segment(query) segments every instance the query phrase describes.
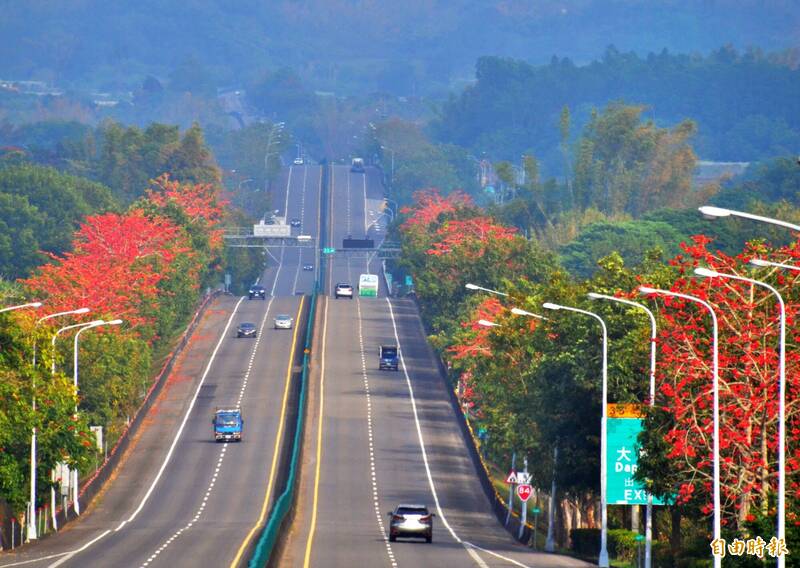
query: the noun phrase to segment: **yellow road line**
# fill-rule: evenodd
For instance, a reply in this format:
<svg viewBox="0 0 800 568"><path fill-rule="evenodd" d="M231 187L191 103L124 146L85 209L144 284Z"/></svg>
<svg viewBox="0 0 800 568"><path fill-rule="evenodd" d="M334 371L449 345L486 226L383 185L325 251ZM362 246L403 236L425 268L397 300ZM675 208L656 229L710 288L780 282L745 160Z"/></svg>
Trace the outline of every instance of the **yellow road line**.
<svg viewBox="0 0 800 568"><path fill-rule="evenodd" d="M321 471L322 453L323 420L324 400L325 357L325 355L329 301L326 298L324 317L322 340L322 348L320 374L319 401L318 429L317 438L316 461L311 520L304 560L304 568L308 568L310 565L312 545L315 533L319 492L319 484Z"/></svg>
<svg viewBox="0 0 800 568"><path fill-rule="evenodd" d="M299 305L294 327L292 343L290 351L290 357L286 377L282 404L271 467L268 479L268 484L266 493L258 520L252 528L242 543L235 557L231 563L229 568L236 568L238 565L249 543L253 536L265 520L272 492L284 425L286 411L291 380L292 371L294 364L298 332L301 326L297 325L300 319L305 299L303 295Z"/></svg>

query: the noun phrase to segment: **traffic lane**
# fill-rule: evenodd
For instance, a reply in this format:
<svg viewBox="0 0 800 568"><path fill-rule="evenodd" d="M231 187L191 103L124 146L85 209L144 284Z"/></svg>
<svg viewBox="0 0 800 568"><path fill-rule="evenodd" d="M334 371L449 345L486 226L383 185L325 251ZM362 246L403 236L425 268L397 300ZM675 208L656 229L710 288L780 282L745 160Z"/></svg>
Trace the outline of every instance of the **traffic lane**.
<svg viewBox="0 0 800 568"><path fill-rule="evenodd" d="M287 168L282 168L275 182L271 184L270 205L270 209L267 213L267 218L277 210L277 216L285 216L285 205L287 193L293 182L295 177L295 168L291 165Z"/></svg>
<svg viewBox="0 0 800 568"><path fill-rule="evenodd" d="M378 369L379 355L379 345L396 345L393 328L385 300L376 298L360 299L367 371L371 386L373 411L375 418L375 439L377 474L379 482L381 503L385 505L382 511L388 523L388 512L400 504L425 504L431 512L436 513L435 503L429 485L403 371L382 371ZM434 516L433 527L433 544L427 544L418 539L401 539L391 545L399 565L429 565L446 567L472 565L472 561L463 546L455 540L438 519Z"/></svg>
<svg viewBox="0 0 800 568"><path fill-rule="evenodd" d="M4 553L0 565L39 558L74 550L98 536L109 528L117 527L140 503L152 483L172 440L161 433L176 431L184 416L203 370L206 366L221 332L238 298L222 296L212 302L201 319L185 351L179 358L162 391L148 412L139 431L133 439L113 476L101 493L79 519L73 520L60 531L12 553ZM34 565L46 565L44 561Z"/></svg>
<svg viewBox="0 0 800 568"><path fill-rule="evenodd" d="M357 329L358 324L355 302L329 300L328 305L326 341L323 346L325 359L324 380L324 404L321 465L316 529L312 548L311 565L322 567L347 567L356 565L391 566L382 534L377 524L370 472L367 408L361 365L361 353ZM305 555L306 542L302 542L302 554L293 554L298 566Z"/></svg>
<svg viewBox="0 0 800 568"><path fill-rule="evenodd" d="M435 356L425 337L416 306L411 300L391 300L400 339L403 358L411 380L434 484L442 507L449 522L458 536L464 540L511 558L528 566L592 566L587 563L569 557L535 552L517 543L499 523L490 506L467 450L450 401L445 382L439 374ZM501 566L506 565L500 560L479 552L488 564Z"/></svg>
<svg viewBox="0 0 800 568"><path fill-rule="evenodd" d="M302 223L300 231L302 234L311 236L313 240L310 246L301 248L299 255L299 262L301 269L294 287L294 292L312 293L317 277L318 265L319 243L317 239L319 230L320 196L322 177L322 168L318 166L307 166L309 173L303 200L301 204L301 212L299 217ZM310 266L312 270L305 270L305 266ZM290 204L290 210L294 207Z"/></svg>
<svg viewBox="0 0 800 568"><path fill-rule="evenodd" d="M292 353L298 337L294 330L274 329L273 320L277 313L288 313L297 318L300 305L300 298L275 298L261 336L261 344L248 379L242 402L244 425L243 442L228 444L225 458L215 480L209 480L195 490L205 501L208 482L213 481L204 512L190 529L181 534L177 541L162 552L155 566L188 565L228 566L234 560L244 539L258 521L269 489L269 502L273 503L276 496L273 466L275 453L280 451L277 438L289 371L294 368Z"/></svg>
<svg viewBox="0 0 800 568"><path fill-rule="evenodd" d="M63 564L64 566L109 565L140 565L161 546L165 538L187 524L195 516L203 498L196 488L207 486L218 463L221 446L215 443L211 435L210 417L215 406L224 406L236 401L235 392L239 390L247 368L247 362L255 345L253 340L235 337L237 324L246 320L260 325L266 311L265 302L244 300L233 319L204 383L200 388L196 401L180 438L159 482L135 519ZM168 437L175 436L175 431L161 433Z"/></svg>

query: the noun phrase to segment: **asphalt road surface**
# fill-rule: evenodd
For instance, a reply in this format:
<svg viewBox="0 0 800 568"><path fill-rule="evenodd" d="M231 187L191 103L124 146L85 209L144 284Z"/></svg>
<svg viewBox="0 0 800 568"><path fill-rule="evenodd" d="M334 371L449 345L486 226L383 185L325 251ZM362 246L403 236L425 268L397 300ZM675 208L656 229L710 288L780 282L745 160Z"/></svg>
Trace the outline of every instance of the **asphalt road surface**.
<svg viewBox="0 0 800 568"><path fill-rule="evenodd" d="M281 427L293 350L302 348L303 330L273 330L273 318L282 312L297 318L303 297L295 294L311 290L317 266L315 247L301 249L289 246L270 250L270 261L260 280L269 293L265 301L221 296L208 310L159 399L148 414L144 426L112 482L78 521L69 524L62 532L0 557L0 566L131 567L234 566L241 560L276 494L274 482ZM288 169L275 199L288 203L287 216L301 218L303 234L316 236L319 206L320 166L301 166ZM213 442L211 420L216 407L238 405L243 409L244 431L242 443L220 444ZM259 327L258 339L235 338L239 322L253 322ZM302 264L313 263L314 271L303 271Z"/></svg>
<svg viewBox="0 0 800 568"><path fill-rule="evenodd" d="M537 553L515 542L496 521L468 455L433 354L427 342L413 301L388 298L383 280L378 298L332 299L333 288L338 281L357 286L360 273L381 274L380 262L362 253L336 253L331 259L327 281L328 299L319 306L324 319L317 331L301 486L296 517L279 566L329 567L434 566L438 568L472 566L586 566L590 565L564 556ZM333 166L331 177L329 243L340 249L343 237L361 238L368 234L380 241L386 217L381 217L383 192L378 171L368 168L365 174L351 173L346 166ZM388 541L388 512L400 503L425 504L435 513L433 543L416 540ZM378 370L378 345L388 343L399 344L402 358L399 372Z"/></svg>

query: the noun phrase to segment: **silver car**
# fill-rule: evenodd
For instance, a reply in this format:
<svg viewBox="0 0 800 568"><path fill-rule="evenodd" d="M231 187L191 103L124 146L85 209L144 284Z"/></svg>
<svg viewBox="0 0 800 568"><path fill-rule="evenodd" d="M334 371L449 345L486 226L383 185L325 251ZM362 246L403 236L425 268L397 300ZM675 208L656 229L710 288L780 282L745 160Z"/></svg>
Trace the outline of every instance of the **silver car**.
<svg viewBox="0 0 800 568"><path fill-rule="evenodd" d="M396 541L397 537L409 537L424 538L428 544L432 542L432 519L435 515L429 511L425 505L406 505L400 504L394 511L387 513L391 516L389 527L389 540L392 542Z"/></svg>
<svg viewBox="0 0 800 568"><path fill-rule="evenodd" d="M274 329L291 329L293 325L293 318L288 315L282 314L276 316L274 320Z"/></svg>

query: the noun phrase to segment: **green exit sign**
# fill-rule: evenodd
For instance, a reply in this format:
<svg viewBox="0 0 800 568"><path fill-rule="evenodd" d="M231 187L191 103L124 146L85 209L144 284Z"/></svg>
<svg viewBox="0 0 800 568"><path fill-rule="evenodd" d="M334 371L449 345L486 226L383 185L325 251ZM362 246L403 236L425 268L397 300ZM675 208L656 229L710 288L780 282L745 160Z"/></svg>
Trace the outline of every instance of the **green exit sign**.
<svg viewBox="0 0 800 568"><path fill-rule="evenodd" d="M322 254L331 254L335 253L335 248L331 247L324 247L322 252L324 253Z"/></svg>

